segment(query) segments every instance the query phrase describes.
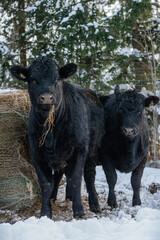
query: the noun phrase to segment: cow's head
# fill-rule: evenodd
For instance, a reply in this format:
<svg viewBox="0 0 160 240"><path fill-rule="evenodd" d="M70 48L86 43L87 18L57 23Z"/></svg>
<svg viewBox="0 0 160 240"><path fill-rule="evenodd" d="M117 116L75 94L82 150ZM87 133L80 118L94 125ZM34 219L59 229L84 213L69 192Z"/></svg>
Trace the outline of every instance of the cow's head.
<svg viewBox="0 0 160 240"><path fill-rule="evenodd" d="M119 90L119 86L117 85L114 92L115 94L117 105L118 121L120 125L122 134L126 137L131 138L131 139L135 137L143 127L144 111L145 107L149 107L151 105L153 106L159 102L159 98L156 96L150 96L146 98L141 94L137 92L134 90L129 90L125 92L121 93Z"/></svg>
<svg viewBox="0 0 160 240"><path fill-rule="evenodd" d="M45 110L49 110L54 103L55 107L55 108L59 106L62 99L62 80L71 76L75 73L77 69L77 65L72 63L66 65L62 67L59 67L55 61L44 57L42 58L36 59L30 66L26 68L18 65L11 67L10 71L11 71L12 75L18 79L24 81L28 83L28 90L30 97L32 105L36 108Z"/></svg>

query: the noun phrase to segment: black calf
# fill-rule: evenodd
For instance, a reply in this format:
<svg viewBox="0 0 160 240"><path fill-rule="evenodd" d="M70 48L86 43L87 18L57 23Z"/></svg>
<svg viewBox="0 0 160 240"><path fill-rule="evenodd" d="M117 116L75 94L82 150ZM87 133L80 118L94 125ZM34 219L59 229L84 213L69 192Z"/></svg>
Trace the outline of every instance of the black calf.
<svg viewBox="0 0 160 240"><path fill-rule="evenodd" d="M17 79L25 81L28 83L28 90L31 102L31 109L29 119L29 139L31 156L36 170L42 194L42 203L41 216L47 215L50 219L52 216L52 212L50 200L56 198L57 191L59 182L64 172L66 172L67 182L72 194L74 217L81 217L84 213L84 212L81 200L81 180L84 167L86 161L92 161L92 152L99 146L103 130L103 111L98 98L94 92L71 84L62 80L72 75L76 72L77 68L76 64L68 64L60 68L55 61L46 58L36 59L28 69L20 66L14 66L11 68L11 72ZM98 209L97 202L91 197L90 204L90 208L94 209ZM88 185L88 192L92 195L96 193L90 193L90 186Z"/></svg>
<svg viewBox="0 0 160 240"><path fill-rule="evenodd" d="M148 133L148 127L145 118L145 107L149 107L150 104L154 105L158 103L159 98L155 96L151 96L146 98L141 94L131 90L127 91L123 93L120 93L119 86L116 86L114 95L103 97L105 96L99 97L102 103L104 108L105 128L105 134L102 140L101 145L101 160L106 176L109 187L108 205L112 207L116 207L117 205L114 189L117 179L116 169L120 171L125 173L132 172L131 182L133 190L133 200L132 204L133 206L142 204L141 203L139 191L140 189L141 179L147 158L149 138Z"/></svg>

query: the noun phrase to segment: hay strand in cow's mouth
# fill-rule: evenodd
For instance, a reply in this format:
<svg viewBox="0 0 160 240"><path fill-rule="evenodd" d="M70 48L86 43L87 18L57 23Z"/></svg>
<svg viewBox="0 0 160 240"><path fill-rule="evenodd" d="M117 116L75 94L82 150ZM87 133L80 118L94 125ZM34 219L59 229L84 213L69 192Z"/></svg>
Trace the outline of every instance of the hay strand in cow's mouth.
<svg viewBox="0 0 160 240"><path fill-rule="evenodd" d="M54 126L55 116L55 106L53 105L50 110L49 113L48 117L44 123L43 126L45 129L48 125L48 130L47 128L46 132L44 132L40 139L39 144L40 147L43 146L46 139L46 137L50 130L51 131L52 131Z"/></svg>

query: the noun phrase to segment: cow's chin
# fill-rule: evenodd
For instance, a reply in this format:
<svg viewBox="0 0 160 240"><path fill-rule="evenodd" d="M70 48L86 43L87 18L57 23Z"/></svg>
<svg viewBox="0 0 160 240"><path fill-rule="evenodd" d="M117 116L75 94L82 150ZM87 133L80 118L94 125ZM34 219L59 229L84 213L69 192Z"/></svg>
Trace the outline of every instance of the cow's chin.
<svg viewBox="0 0 160 240"><path fill-rule="evenodd" d="M51 107L52 109L53 104L41 104L40 107L41 110L46 111L50 111Z"/></svg>
<svg viewBox="0 0 160 240"><path fill-rule="evenodd" d="M131 141L135 138L138 134L135 133L130 135L124 134L123 134L125 138Z"/></svg>
<svg viewBox="0 0 160 240"><path fill-rule="evenodd" d="M135 135L129 135L131 136L125 135L124 135L127 140L129 141L133 141L135 137Z"/></svg>

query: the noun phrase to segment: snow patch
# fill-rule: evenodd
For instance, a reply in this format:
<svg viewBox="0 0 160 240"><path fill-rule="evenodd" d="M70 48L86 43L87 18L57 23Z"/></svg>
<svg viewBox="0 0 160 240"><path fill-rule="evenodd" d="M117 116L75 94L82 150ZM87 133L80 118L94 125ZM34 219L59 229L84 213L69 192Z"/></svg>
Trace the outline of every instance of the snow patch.
<svg viewBox="0 0 160 240"><path fill-rule="evenodd" d="M136 55L134 56L139 57L141 56L141 52L140 51L136 49L130 48L124 47L126 48L122 48L119 52L119 53L117 54L122 55L129 57L132 55Z"/></svg>
<svg viewBox="0 0 160 240"><path fill-rule="evenodd" d="M13 92L17 92L17 90L15 89L11 89L7 88L9 89L0 89L0 94L4 94Z"/></svg>
<svg viewBox="0 0 160 240"><path fill-rule="evenodd" d="M126 84L119 84L119 87L121 91L133 90L134 89L130 86L132 85ZM114 85L113 90L110 90L109 94L114 94L114 90L115 86Z"/></svg>
<svg viewBox="0 0 160 240"><path fill-rule="evenodd" d="M152 183L159 184L160 182L160 169L155 169L146 167L142 178L141 195L142 205L134 207L131 206L133 192L130 184L131 173L128 174L117 172L118 178L115 190L116 196L117 196L118 208L112 210L108 208L105 199L105 209L102 211L107 213L106 217L99 218L98 214L93 217L86 220L76 220L74 219L69 222L63 221L53 221L45 217L39 219L35 217L31 217L24 221L20 221L13 224L5 223L0 224L0 239L3 240L73 240L107 240L105 239L114 240L118 239L123 240L159 240L160 232L160 188L154 194L150 194L149 187ZM102 167L96 167L96 187L99 197L108 196L108 187ZM83 180L82 189L82 196L87 195Z"/></svg>
<svg viewBox="0 0 160 240"><path fill-rule="evenodd" d="M133 0L133 2L141 3L143 1L141 0Z"/></svg>
<svg viewBox="0 0 160 240"><path fill-rule="evenodd" d="M68 21L73 15L76 15L78 10L82 11L83 13L84 11L84 9L81 3L76 4L73 8L73 9L71 13L69 13L68 17L66 17L62 20L60 24L61 24Z"/></svg>
<svg viewBox="0 0 160 240"><path fill-rule="evenodd" d="M113 240L117 239L130 240L159 240L160 228L159 230L160 219L160 215L158 210L154 209L145 208L139 210L135 218L136 219L128 219L124 214L123 217L119 217L114 221L112 221L108 218L97 219L79 220L73 220L70 222L59 221L61 222L55 222L45 217L39 219L32 217L23 222L22 221L18 222L13 225L7 224L1 224L0 226L1 240L29 240L27 239L34 240L86 240L90 239L95 240L107 240L105 239Z"/></svg>
<svg viewBox="0 0 160 240"><path fill-rule="evenodd" d="M60 0L57 0L56 4L56 8L60 8Z"/></svg>

